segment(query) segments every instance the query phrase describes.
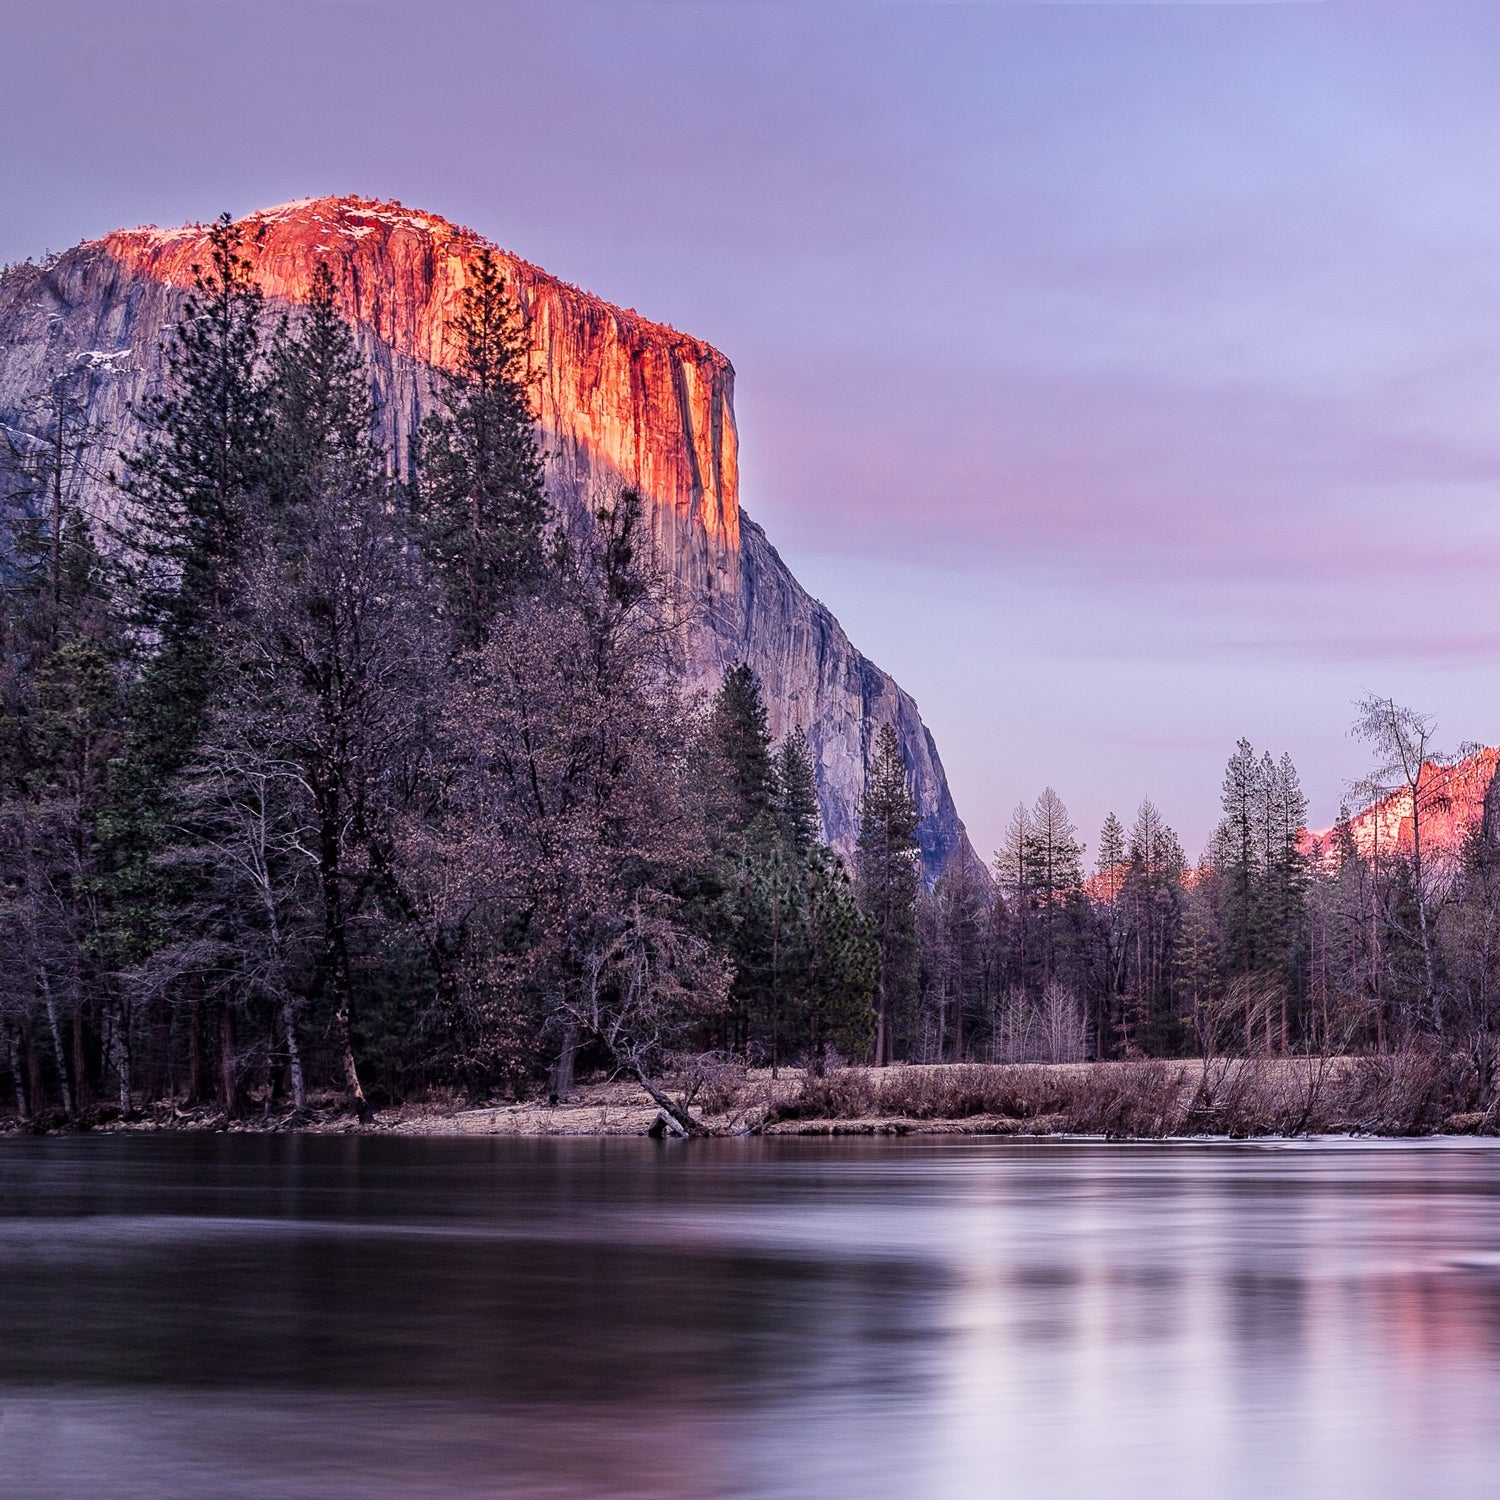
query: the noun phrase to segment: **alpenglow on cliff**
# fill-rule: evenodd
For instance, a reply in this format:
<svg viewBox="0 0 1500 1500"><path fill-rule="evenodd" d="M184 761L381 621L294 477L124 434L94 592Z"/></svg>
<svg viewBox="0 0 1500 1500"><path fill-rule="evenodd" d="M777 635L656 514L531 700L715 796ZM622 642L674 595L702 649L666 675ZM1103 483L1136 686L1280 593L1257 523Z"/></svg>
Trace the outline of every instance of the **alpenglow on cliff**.
<svg viewBox="0 0 1500 1500"><path fill-rule="evenodd" d="M972 857L933 741L911 697L851 645L834 616L802 589L761 530L740 510L732 365L703 342L612 306L503 251L495 251L534 352L536 403L550 496L567 525L576 526L623 485L637 486L646 501L658 562L675 575L688 612L687 645L691 678L712 687L727 666L744 659L761 678L774 736L802 725L816 761L826 835L841 853L852 853L866 763L881 725L895 725L923 817L920 836L929 880L957 853ZM34 401L64 371L86 397L103 448L95 473L108 469L110 452L133 447L139 435L129 409L163 379L162 340L178 316L195 262L206 262L206 230L192 227L117 231L39 265L15 266L0 281L0 422L24 443ZM346 197L299 201L246 216L243 250L273 309L306 301L317 262L327 262L371 369L382 433L399 456L432 402L432 371L454 355L446 331L483 239L436 216L389 203ZM112 496L102 482L91 499L107 515Z"/></svg>

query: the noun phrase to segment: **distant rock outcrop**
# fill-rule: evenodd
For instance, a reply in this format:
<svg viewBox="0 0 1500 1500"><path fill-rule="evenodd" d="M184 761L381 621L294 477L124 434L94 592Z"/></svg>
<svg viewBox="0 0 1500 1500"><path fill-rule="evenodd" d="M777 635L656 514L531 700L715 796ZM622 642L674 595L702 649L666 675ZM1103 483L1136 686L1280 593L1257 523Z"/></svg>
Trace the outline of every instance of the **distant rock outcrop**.
<svg viewBox="0 0 1500 1500"><path fill-rule="evenodd" d="M576 525L623 484L636 485L646 499L658 559L676 576L689 611L688 664L694 681L712 686L727 665L746 660L762 680L774 735L803 726L815 757L826 835L837 850L852 852L867 759L882 724L895 725L923 818L920 835L929 880L956 855L973 859L933 741L909 695L851 645L834 616L802 589L762 532L740 509L732 366L715 348L580 291L505 251L495 251L535 351L535 394L551 497L568 524ZM305 302L317 262L327 261L371 369L381 426L398 459L432 402L432 370L453 358L447 328L483 240L439 217L394 204L347 197L300 201L249 215L243 222L245 253L273 305ZM138 433L129 409L162 379L161 339L177 318L194 263L205 259L205 228L191 227L118 231L39 265L16 266L0 280L0 422L24 432L28 401L81 356L92 414L115 448L129 448ZM101 486L95 503L107 509L111 493Z"/></svg>
<svg viewBox="0 0 1500 1500"><path fill-rule="evenodd" d="M1416 798L1420 809L1424 857L1441 859L1457 855L1476 828L1483 828L1491 838L1500 836L1500 748L1483 748L1450 765L1424 763L1417 779ZM1412 790L1405 787L1350 815L1349 826L1354 846L1363 856L1412 854L1414 825ZM1315 854L1330 854L1334 847L1335 829L1306 834L1306 849Z"/></svg>

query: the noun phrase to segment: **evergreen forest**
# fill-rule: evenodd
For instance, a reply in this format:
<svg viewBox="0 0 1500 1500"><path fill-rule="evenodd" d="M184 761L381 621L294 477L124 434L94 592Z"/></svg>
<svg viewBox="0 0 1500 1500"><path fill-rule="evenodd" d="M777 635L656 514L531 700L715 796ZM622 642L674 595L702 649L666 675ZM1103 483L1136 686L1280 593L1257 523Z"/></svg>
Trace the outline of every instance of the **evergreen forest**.
<svg viewBox="0 0 1500 1500"><path fill-rule="evenodd" d="M36 438L0 449L0 1112L33 1124L101 1122L169 1103L188 1117L304 1119L320 1100L359 1116L409 1098L567 1097L585 1075L629 1076L684 1127L693 1123L681 1080L717 1065L827 1073L842 1065L1439 1053L1463 1061L1478 1099L1492 1099L1500 996L1500 839L1486 817L1459 851L1423 845L1422 817L1441 813L1421 768L1442 762L1429 719L1386 700L1367 699L1355 727L1374 761L1365 796L1409 795L1413 836L1389 849L1362 849L1345 816L1326 849L1310 849L1296 767L1240 742L1225 767L1222 821L1207 852L1193 861L1151 802L1105 824L1091 860L1055 791L1017 809L992 867L958 859L930 887L923 881L916 808L895 732L875 735L852 868L823 842L813 754L799 729L774 742L755 673L734 664L711 696L685 686L682 604L654 560L640 496L624 488L582 526L563 527L549 506L527 379L527 343L495 262L484 256L450 330L461 356L405 455L377 444L370 381L326 268L297 317L271 317L225 216L169 341L167 386L138 412L149 436L107 476L120 502L109 525L85 511L81 467L99 446L74 387L61 375L29 425Z"/></svg>

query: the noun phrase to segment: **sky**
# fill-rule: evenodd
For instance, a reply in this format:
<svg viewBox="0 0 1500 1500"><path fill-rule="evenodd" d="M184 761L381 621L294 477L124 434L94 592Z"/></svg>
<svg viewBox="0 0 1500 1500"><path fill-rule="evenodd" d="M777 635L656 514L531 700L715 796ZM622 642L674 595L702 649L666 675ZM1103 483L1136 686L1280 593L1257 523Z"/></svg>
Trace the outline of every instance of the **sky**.
<svg viewBox="0 0 1500 1500"><path fill-rule="evenodd" d="M1148 795L1196 854L1215 825L1223 766L1240 735L1298 764L1315 825L1328 825L1367 758L1347 733L1355 697L1377 691L1435 714L1449 743L1500 739L1500 5L1335 0L732 3L462 3L0 0L0 139L6 143L0 263L142 222L169 224L331 192L396 198L468 225L570 281L711 341L735 362L744 506L861 648L917 697L977 847L988 856L1016 803L1055 786L1092 847L1107 811L1129 820Z"/></svg>

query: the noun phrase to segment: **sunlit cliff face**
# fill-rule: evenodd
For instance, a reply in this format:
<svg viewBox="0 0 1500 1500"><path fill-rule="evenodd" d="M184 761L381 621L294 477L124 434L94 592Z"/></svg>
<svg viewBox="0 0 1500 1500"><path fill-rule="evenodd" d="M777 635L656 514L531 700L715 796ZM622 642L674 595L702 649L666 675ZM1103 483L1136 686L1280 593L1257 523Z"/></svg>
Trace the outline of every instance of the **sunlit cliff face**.
<svg viewBox="0 0 1500 1500"><path fill-rule="evenodd" d="M867 758L881 726L894 726L921 818L918 834L927 875L934 881L956 854L976 865L934 742L910 694L854 647L833 614L802 588L759 526L739 510L738 450L733 415L733 369L715 348L592 296L505 252L492 249L516 309L532 359L532 397L543 454L547 494L567 533L588 535L592 515L628 485L642 492L654 563L672 590L687 690L712 693L727 667L744 660L760 677L773 738L801 726L813 756L825 837L844 856L853 855ZM87 464L87 505L106 525L116 518L121 495L106 475L142 441L141 410L168 377L162 341L181 315L194 264L208 263L208 230L193 224L179 229L126 229L0 276L0 416L19 421L64 369L88 368L73 389L84 399L98 449ZM457 350L448 333L485 242L436 215L364 198L316 198L271 208L242 218L243 252L275 318L309 299L317 263L326 263L370 373L379 438L404 470L413 433L436 403L434 371L452 365Z"/></svg>
<svg viewBox="0 0 1500 1500"><path fill-rule="evenodd" d="M1451 766L1424 764L1419 775L1415 799L1420 818L1414 818L1413 791L1403 788L1350 817L1350 828L1355 847L1365 856L1412 854L1416 824L1420 821L1423 856L1450 856L1459 852L1472 831L1480 825L1500 761L1500 748L1484 748ZM1333 830L1307 836L1314 852L1332 852Z"/></svg>
<svg viewBox="0 0 1500 1500"><path fill-rule="evenodd" d="M564 503L594 506L610 497L599 488L622 482L640 487L653 511L659 540L678 552L691 533L702 550L708 585L734 589L739 535L737 443L732 406L733 371L728 359L707 344L591 296L505 251L493 250L534 352L533 398L548 458L549 489ZM414 388L424 367L450 368L457 353L448 330L484 240L438 216L386 202L344 197L297 201L251 214L240 222L254 279L273 300L306 302L319 261L332 270L343 314L378 338L398 364L381 416L399 457L420 414L421 394ZM127 272L179 288L191 283L193 264L207 262L207 231L203 226L116 231L98 243Z"/></svg>
<svg viewBox="0 0 1500 1500"><path fill-rule="evenodd" d="M746 661L761 678L773 738L803 728L815 763L825 837L846 858L854 852L867 760L881 726L895 727L922 820L919 831L926 875L934 881L955 855L977 865L951 797L936 746L911 696L855 648L832 613L802 588L762 530L740 511L732 366L711 346L584 292L511 254L489 247L499 263L532 356L533 392L548 496L568 533L585 534L592 515L629 484L642 493L655 559L681 608L684 681L690 690L711 693L729 665ZM318 262L326 263L370 374L379 436L404 471L412 433L435 404L434 370L451 367L457 351L448 331L486 242L435 215L353 196L298 201L245 216L241 249L274 317L308 300ZM140 412L166 378L163 339L180 317L195 265L208 263L208 229L194 226L124 230L0 277L0 413L22 414L83 351L92 351L88 385L78 385L101 446L88 470L101 476L143 439ZM120 492L101 478L86 499L104 523L115 517Z"/></svg>

